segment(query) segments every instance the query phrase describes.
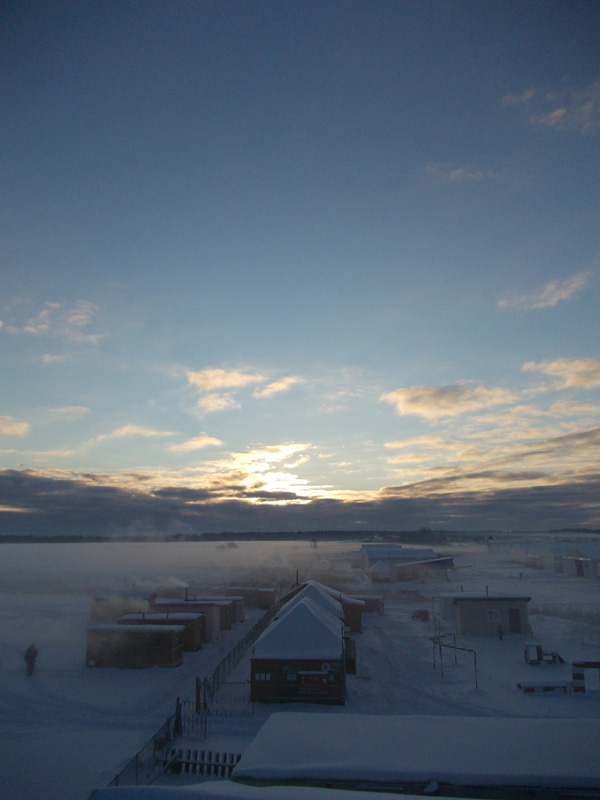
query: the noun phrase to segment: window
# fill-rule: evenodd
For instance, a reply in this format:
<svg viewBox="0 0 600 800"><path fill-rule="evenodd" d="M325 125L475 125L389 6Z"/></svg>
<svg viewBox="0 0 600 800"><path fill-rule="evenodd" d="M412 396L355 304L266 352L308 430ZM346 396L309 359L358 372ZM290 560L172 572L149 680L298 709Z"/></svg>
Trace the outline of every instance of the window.
<svg viewBox="0 0 600 800"><path fill-rule="evenodd" d="M271 674L269 673L255 673L254 677L255 681L270 681L271 679Z"/></svg>
<svg viewBox="0 0 600 800"><path fill-rule="evenodd" d="M487 612L487 620L491 622L500 622L500 614L499 610L495 609L488 609Z"/></svg>

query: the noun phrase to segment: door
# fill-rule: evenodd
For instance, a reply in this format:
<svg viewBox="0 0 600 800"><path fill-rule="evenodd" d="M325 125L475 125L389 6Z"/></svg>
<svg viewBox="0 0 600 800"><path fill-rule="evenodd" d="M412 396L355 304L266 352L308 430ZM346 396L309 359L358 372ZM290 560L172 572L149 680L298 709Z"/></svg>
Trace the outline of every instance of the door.
<svg viewBox="0 0 600 800"><path fill-rule="evenodd" d="M516 608L510 608L508 614L509 612L509 633L521 633L521 620L520 609Z"/></svg>

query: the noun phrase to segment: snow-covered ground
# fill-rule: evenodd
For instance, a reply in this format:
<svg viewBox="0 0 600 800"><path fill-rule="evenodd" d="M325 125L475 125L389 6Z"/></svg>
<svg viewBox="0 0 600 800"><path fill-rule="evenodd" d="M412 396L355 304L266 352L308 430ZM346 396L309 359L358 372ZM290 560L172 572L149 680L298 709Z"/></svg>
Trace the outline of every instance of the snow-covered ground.
<svg viewBox="0 0 600 800"><path fill-rule="evenodd" d="M113 589L195 586L267 580L288 587L298 572L300 580L313 577L325 583L331 578L346 591L385 595L385 614L364 614L363 633L357 635L357 675L348 675L345 707L256 705L254 716L210 718L206 748L243 752L273 711L361 714L587 718L600 718L600 690L579 694L524 694L515 687L519 681L570 680L572 660L600 660L600 582L525 568L511 560L509 552L489 554L484 547L466 544L451 548L457 567L447 583L434 581L370 585L359 573L344 572L336 557L356 545L320 544L317 550L304 543L241 543L238 548L218 548L213 544L141 544L37 545L0 545L0 796L5 800L85 800L93 788L105 786L174 711L176 698L193 699L196 676L206 677L262 612L249 609L247 619L196 653L186 653L183 665L175 669L124 670L87 668L84 664L86 634L92 593ZM476 650L477 672L472 652L444 650L443 672L432 646L433 623L412 617L415 610L433 611L436 594L462 591L529 595L532 634L497 638L458 636L456 645ZM529 666L523 660L523 642L534 638L546 651L558 651L567 664ZM22 653L31 641L40 651L34 676L27 677ZM230 680L246 680L249 676L249 653L232 674Z"/></svg>

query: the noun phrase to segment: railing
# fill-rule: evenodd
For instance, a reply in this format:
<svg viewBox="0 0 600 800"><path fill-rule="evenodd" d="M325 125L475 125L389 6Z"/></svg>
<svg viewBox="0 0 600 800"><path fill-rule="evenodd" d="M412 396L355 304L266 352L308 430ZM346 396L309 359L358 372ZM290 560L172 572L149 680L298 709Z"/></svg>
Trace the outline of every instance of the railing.
<svg viewBox="0 0 600 800"><path fill-rule="evenodd" d="M173 756L165 759L164 754L168 746L173 744L183 733L201 733L205 738L207 731L207 715L212 713L217 714L235 713L240 715L252 713L248 708L249 701L248 682L228 683L229 688L230 702L225 701L218 706L215 702L215 695L218 689L225 685L225 679L239 662L250 647L271 622L276 610L271 608L236 644L222 660L209 678L201 679L196 677L196 696L194 701L181 701L177 698L176 711L121 771L112 780L109 786L151 784L166 770L176 765L171 764Z"/></svg>
<svg viewBox="0 0 600 800"><path fill-rule="evenodd" d="M165 766L163 758L163 751L166 746L174 741L181 733L181 716L179 700L176 713L167 719L163 725L120 772L114 778L108 786L141 785L149 785L164 772Z"/></svg>
<svg viewBox="0 0 600 800"><path fill-rule="evenodd" d="M219 778L229 778L234 768L241 757L240 753L217 752L204 749L171 747L165 753L165 761L168 771L176 774L191 775L198 775Z"/></svg>
<svg viewBox="0 0 600 800"><path fill-rule="evenodd" d="M210 677L203 679L196 677L196 710L210 713L210 706L219 687L224 683L225 679L237 665L250 647L258 638L271 622L277 609L270 609L245 635L221 661Z"/></svg>

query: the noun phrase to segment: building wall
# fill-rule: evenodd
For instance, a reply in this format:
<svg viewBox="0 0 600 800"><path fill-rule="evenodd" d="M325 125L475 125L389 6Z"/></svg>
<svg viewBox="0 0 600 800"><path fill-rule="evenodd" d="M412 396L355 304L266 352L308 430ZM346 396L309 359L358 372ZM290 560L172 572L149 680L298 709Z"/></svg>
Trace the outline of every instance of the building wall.
<svg viewBox="0 0 600 800"><path fill-rule="evenodd" d="M173 632L165 627L161 630L152 629L148 626L141 626L139 631L133 632L122 626L120 631L117 626L109 628L97 627L87 631L86 664L94 667L146 668L156 666L172 667L180 665L183 659L183 628L178 632Z"/></svg>
<svg viewBox="0 0 600 800"><path fill-rule="evenodd" d="M527 633L529 629L527 606L527 601L516 599L483 598L475 600L462 600L458 598L455 602L455 617L457 633L469 635L499 636L499 625L503 635L513 633Z"/></svg>
<svg viewBox="0 0 600 800"><path fill-rule="evenodd" d="M342 603L342 606L344 618L344 624L353 632L362 632L362 611L363 607L359 605L350 603Z"/></svg>
<svg viewBox="0 0 600 800"><path fill-rule="evenodd" d="M564 556L562 559L564 573L571 576L590 578L595 578L599 576L598 567L598 563L591 559L579 558L575 556Z"/></svg>
<svg viewBox="0 0 600 800"><path fill-rule="evenodd" d="M345 703L345 672L342 660L273 660L251 659L251 701L256 702L298 702L340 704Z"/></svg>

